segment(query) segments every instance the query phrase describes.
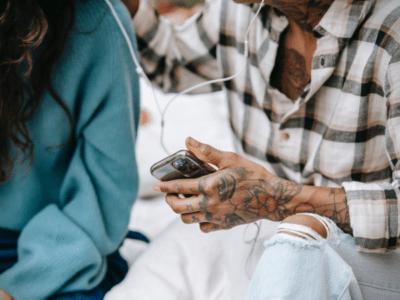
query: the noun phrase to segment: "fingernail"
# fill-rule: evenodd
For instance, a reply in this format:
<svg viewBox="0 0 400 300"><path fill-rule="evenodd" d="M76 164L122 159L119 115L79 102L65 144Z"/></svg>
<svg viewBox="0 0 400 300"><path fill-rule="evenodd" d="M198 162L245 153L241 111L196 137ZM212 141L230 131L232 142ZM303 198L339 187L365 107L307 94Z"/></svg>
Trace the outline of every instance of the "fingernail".
<svg viewBox="0 0 400 300"><path fill-rule="evenodd" d="M188 137L187 141L189 145L196 148L199 147L200 143L196 140L190 137Z"/></svg>
<svg viewBox="0 0 400 300"><path fill-rule="evenodd" d="M155 185L154 185L153 189L158 192L161 192L161 189L159 185L157 184Z"/></svg>

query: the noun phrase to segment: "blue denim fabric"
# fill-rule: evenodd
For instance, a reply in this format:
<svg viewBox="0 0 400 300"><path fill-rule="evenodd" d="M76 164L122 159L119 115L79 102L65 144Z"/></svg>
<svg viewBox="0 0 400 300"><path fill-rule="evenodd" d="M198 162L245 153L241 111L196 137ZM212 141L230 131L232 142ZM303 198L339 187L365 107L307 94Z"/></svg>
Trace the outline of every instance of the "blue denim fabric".
<svg viewBox="0 0 400 300"><path fill-rule="evenodd" d="M281 235L275 235L265 243L266 248L258 264L249 287L246 300L282 299L299 300L309 299L344 300L350 299L355 300L396 300L400 299L400 251L395 251L389 254L373 254L358 252L354 244L354 239L336 227L339 240L338 244L333 240L319 242L311 240L289 239Z"/></svg>
<svg viewBox="0 0 400 300"><path fill-rule="evenodd" d="M361 252L356 249L354 238L338 229L340 240L340 244L336 246L333 243L329 242L330 247L343 258L344 262L348 264L352 269L357 280L364 300L400 300L400 250L396 250L389 253L382 254Z"/></svg>

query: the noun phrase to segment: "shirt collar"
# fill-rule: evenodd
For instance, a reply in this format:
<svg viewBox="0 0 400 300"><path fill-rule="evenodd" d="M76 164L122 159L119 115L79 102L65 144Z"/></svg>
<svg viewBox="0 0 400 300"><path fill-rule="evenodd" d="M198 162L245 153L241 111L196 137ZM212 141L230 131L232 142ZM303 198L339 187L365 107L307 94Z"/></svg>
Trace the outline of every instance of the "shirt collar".
<svg viewBox="0 0 400 300"><path fill-rule="evenodd" d="M336 37L346 43L353 35L356 30L373 8L377 0L335 0L332 4L317 26L313 29L315 33L322 36L328 33Z"/></svg>

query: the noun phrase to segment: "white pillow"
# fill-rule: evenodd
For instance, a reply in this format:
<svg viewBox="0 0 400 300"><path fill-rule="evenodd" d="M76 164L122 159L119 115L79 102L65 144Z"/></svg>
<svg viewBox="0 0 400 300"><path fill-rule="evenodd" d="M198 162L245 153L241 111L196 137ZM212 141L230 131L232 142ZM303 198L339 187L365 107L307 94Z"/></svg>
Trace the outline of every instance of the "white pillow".
<svg viewBox="0 0 400 300"><path fill-rule="evenodd" d="M186 137L190 136L202 142L207 143L221 150L233 152L234 148L232 134L228 118L228 109L224 92L215 93L196 95L183 95L177 98L170 104L165 114L164 135L164 142L168 150L171 154L179 150L186 149L185 144ZM137 158L140 182L139 197L144 198L148 198L160 195L153 191L153 185L158 182L150 173L150 167L155 163L169 155L163 149L160 142L161 128L161 116L156 105L151 87L143 80L141 82L141 108L149 118L147 123L139 127L137 143ZM163 110L174 94L164 94L156 89L156 96Z"/></svg>

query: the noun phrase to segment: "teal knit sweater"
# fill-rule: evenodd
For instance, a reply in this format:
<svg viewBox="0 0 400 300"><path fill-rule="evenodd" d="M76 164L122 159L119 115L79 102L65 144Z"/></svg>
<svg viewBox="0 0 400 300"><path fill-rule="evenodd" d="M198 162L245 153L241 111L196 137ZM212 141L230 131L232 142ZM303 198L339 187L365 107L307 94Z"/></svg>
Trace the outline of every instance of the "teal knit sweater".
<svg viewBox="0 0 400 300"><path fill-rule="evenodd" d="M17 166L10 181L0 187L0 228L22 231L18 243L18 263L0 275L0 289L6 290L18 300L31 300L44 299L55 293L91 289L99 284L106 270L105 257L119 247L127 231L131 207L136 197L138 182L134 150L134 143L139 115L139 92L138 77L127 44L110 11L103 0L78 1L74 30L70 32L65 51L57 66L53 86L69 108L74 118L73 141L62 147L54 147L66 141L70 132L69 123L65 113L48 94L44 95L43 103L29 124L30 135L34 143L34 164L29 167L29 160ZM122 3L117 0L111 0L135 46L136 45L129 14Z"/></svg>

